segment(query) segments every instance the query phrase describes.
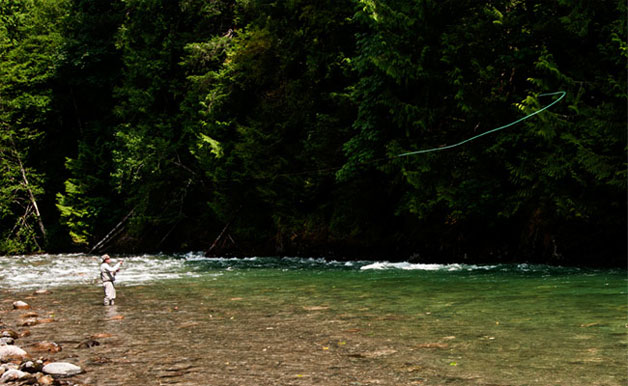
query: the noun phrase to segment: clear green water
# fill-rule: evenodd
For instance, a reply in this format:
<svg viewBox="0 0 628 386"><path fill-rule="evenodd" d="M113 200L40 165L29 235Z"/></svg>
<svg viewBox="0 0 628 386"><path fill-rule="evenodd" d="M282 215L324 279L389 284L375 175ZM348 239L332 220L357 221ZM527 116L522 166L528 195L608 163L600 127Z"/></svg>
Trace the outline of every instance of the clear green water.
<svg viewBox="0 0 628 386"><path fill-rule="evenodd" d="M170 269L180 276L161 280L128 280L120 283L118 305L113 310L100 307L100 289L94 284L65 284L54 289L55 304L47 304L47 311L57 314L61 322L44 327L62 341L73 343L96 332L111 331L124 341L90 351L64 350L92 370L90 376L97 379L108 374L111 384L133 383L143 379L159 379L165 383L198 384L375 384L628 385L628 303L626 270L594 270L540 266L379 266L374 269L361 269L369 263L344 264L294 259L213 260L161 257L149 258L150 262L181 263ZM139 357L143 360L95 365L96 350L106 357ZM171 359L185 354L186 370L167 377L180 363ZM272 360L254 351L262 347L275 351ZM140 266L143 260L130 258L124 264ZM125 315L123 321L107 321L112 314ZM111 368L125 369L112 377Z"/></svg>
<svg viewBox="0 0 628 386"><path fill-rule="evenodd" d="M463 272L386 270L369 272L350 270L314 270L288 271L261 269L227 275L204 285L228 297L243 297L251 307L271 307L299 304L305 307L327 306L331 315L343 315L369 334L391 339L399 345L415 347L431 343L445 343L447 348L431 350L426 364L453 375L473 375L487 381L508 384L592 384L627 385L628 356L626 272L573 270L537 267L528 271L515 267L501 267L487 271L477 270Z"/></svg>

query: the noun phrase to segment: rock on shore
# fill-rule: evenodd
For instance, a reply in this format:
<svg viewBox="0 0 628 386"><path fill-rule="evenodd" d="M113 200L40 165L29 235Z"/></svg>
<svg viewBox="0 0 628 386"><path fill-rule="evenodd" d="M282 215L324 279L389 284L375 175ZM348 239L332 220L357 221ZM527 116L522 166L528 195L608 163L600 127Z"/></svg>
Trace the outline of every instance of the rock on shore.
<svg viewBox="0 0 628 386"><path fill-rule="evenodd" d="M54 362L48 364L44 366L42 371L46 374L57 376L70 376L79 374L83 372L82 368L73 364L66 362Z"/></svg>
<svg viewBox="0 0 628 386"><path fill-rule="evenodd" d="M8 363L0 365L0 384L11 384L28 385L26 384L44 386L50 386L55 384L55 380L52 376L44 374L40 372L34 372L29 369L23 369L21 365L18 370L17 364L11 363Z"/></svg>
<svg viewBox="0 0 628 386"><path fill-rule="evenodd" d="M0 361L4 362L9 361L14 359L23 360L28 357L28 353L19 347L14 345L4 345L0 347Z"/></svg>
<svg viewBox="0 0 628 386"><path fill-rule="evenodd" d="M14 381L19 381L24 379L30 376L30 374L16 369L10 369L6 371L0 377L0 383L6 383Z"/></svg>
<svg viewBox="0 0 628 386"><path fill-rule="evenodd" d="M13 344L15 340L31 334L27 330L20 334L0 322L0 384L38 385L43 386L74 384L70 381L61 381L55 378L69 377L85 372L81 367L67 362L54 362L48 363L47 359L32 360L28 352ZM44 341L30 345L29 350L40 352L55 353L61 350L61 346L53 342ZM13 310L26 310L32 307L23 301L14 301ZM36 317L37 313L27 312L20 316L24 318Z"/></svg>

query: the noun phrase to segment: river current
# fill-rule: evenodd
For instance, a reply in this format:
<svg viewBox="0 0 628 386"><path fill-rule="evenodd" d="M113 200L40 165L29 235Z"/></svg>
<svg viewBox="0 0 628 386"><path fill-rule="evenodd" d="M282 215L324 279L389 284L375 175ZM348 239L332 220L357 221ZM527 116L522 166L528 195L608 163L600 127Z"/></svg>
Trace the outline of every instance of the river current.
<svg viewBox="0 0 628 386"><path fill-rule="evenodd" d="M33 302L40 316L52 316L55 322L32 327L31 336L16 344L30 345L40 338L55 339L65 348L56 358L76 362L87 369L80 381L90 384L222 384L400 385L404 384L517 385L628 385L628 320L627 273L625 269L593 269L527 265L448 265L358 261L343 262L320 259L255 257L242 259L206 258L196 253L176 255L114 256L125 260L117 279L118 297L116 307L102 307L102 291L98 279L99 257L79 254L0 257L1 319L19 321L17 314L9 309L11 301L21 299ZM83 339L102 335L99 346L88 349L78 348ZM51 295L33 296L34 290L49 289Z"/></svg>

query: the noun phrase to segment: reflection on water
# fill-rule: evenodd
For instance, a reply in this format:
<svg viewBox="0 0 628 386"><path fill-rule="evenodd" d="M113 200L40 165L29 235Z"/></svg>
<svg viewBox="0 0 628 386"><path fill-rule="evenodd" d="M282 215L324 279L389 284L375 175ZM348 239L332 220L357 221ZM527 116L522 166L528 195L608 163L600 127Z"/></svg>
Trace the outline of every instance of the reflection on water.
<svg viewBox="0 0 628 386"><path fill-rule="evenodd" d="M15 264L1 257L3 297L14 298L19 290L22 298L34 288L51 287L54 293L27 298L41 318L54 314L55 322L31 327L32 335L17 342L27 350L30 343L48 339L63 345L63 352L49 355L76 363L88 370L78 380L98 385L153 384L228 385L324 384L329 385L370 384L402 385L406 384L601 385L628 385L626 356L627 338L626 271L570 269L541 266L446 266L356 262L327 262L315 259L229 259L209 260L192 255L180 257L126 257L115 307L101 306L102 289L91 281L51 280L43 274L16 288L7 288L23 281L21 277L8 277L6 271L18 276L31 269L72 267L70 272L96 276L97 268L86 255L37 258L34 267L25 257ZM19 311L4 312L3 321L20 322ZM87 349L78 347L80 343L93 336L101 344ZM6 311L10 303L0 304Z"/></svg>
<svg viewBox="0 0 628 386"><path fill-rule="evenodd" d="M104 308L105 310L105 320L109 321L116 320L122 315L118 313L118 309L117 305L111 305L113 306L108 306Z"/></svg>

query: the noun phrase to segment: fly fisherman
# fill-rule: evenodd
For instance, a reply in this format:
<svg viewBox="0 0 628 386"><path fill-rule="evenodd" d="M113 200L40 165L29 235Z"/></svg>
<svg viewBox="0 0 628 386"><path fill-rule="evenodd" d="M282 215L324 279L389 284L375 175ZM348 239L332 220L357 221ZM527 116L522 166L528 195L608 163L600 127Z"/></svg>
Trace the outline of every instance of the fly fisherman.
<svg viewBox="0 0 628 386"><path fill-rule="evenodd" d="M113 266L110 265L111 260L109 254L102 255L102 262L100 266L100 274L103 285L105 296L103 301L104 305L114 305L114 301L116 297L116 292L114 284L115 280L115 276L120 269L120 267L124 261L120 260Z"/></svg>

